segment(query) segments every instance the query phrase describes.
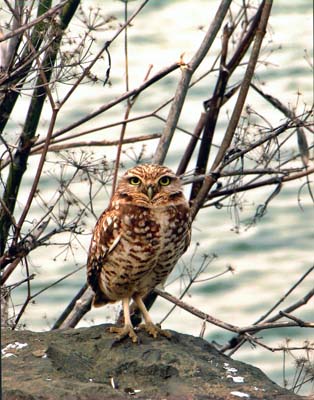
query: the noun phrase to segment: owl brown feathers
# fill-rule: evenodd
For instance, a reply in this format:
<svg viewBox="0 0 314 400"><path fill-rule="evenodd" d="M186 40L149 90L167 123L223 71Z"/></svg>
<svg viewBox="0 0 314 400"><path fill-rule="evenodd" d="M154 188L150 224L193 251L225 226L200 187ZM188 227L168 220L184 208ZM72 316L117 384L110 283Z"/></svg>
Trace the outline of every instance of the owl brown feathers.
<svg viewBox="0 0 314 400"><path fill-rule="evenodd" d="M120 338L129 335L134 343L138 340L131 323L129 307L130 298L135 301L144 317L145 322L144 327L153 337L157 337L158 333L169 337L167 332L154 325L144 304L142 298L157 285L164 282L181 256L186 250L189 244L191 226L189 206L184 196L180 180L170 169L164 166L147 164L137 166L128 170L119 181L117 188L108 208L101 215L94 229L88 256L87 269L87 280L95 293L93 304L96 307L122 300L125 323L123 328L112 327L110 331L119 333Z"/></svg>

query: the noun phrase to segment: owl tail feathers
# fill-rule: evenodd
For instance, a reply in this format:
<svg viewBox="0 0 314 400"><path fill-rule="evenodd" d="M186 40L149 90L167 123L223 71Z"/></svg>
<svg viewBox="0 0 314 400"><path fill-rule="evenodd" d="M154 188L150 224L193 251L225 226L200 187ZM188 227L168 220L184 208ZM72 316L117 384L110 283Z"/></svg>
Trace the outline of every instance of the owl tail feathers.
<svg viewBox="0 0 314 400"><path fill-rule="evenodd" d="M105 305L111 302L112 302L103 292L99 291L97 291L93 299L92 305L97 308Z"/></svg>

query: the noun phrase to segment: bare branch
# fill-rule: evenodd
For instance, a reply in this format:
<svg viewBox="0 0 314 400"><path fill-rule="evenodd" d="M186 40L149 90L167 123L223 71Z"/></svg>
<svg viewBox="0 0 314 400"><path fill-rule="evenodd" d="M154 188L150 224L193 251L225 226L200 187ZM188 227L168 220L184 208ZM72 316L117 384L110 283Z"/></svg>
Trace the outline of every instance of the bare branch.
<svg viewBox="0 0 314 400"><path fill-rule="evenodd" d="M67 2L67 0L64 0L55 6L49 9L48 11L26 24L24 24L20 27L16 29L14 29L10 32L5 35L0 36L0 42L2 42L19 35L45 19L49 18L56 14Z"/></svg>
<svg viewBox="0 0 314 400"><path fill-rule="evenodd" d="M226 152L230 145L240 118L242 111L253 76L258 57L266 31L266 29L272 5L272 0L266 0L262 3L264 4L259 25L257 29L253 46L250 57L245 74L243 78L237 101L235 106L222 143L220 147L211 169L215 170L221 162Z"/></svg>
<svg viewBox="0 0 314 400"><path fill-rule="evenodd" d="M219 30L231 3L231 0L226 0L221 2L212 23L209 28L200 46L192 58L187 64L181 63L181 70L182 72L181 79L177 87L176 93L169 112L166 125L165 127L154 157L154 163L161 164L163 163L166 154L169 148L171 140L178 122L184 102L192 75L196 70L201 62L204 58L209 50Z"/></svg>

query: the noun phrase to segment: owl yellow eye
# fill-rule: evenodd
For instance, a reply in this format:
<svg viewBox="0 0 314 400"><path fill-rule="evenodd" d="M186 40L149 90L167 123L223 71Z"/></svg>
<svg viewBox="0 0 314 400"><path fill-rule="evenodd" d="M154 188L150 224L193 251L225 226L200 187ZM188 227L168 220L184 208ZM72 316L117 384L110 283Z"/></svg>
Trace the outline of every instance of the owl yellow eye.
<svg viewBox="0 0 314 400"><path fill-rule="evenodd" d="M169 185L171 182L171 178L168 176L164 176L160 178L159 183L160 185L165 186Z"/></svg>
<svg viewBox="0 0 314 400"><path fill-rule="evenodd" d="M138 177L134 176L130 178L129 179L129 183L132 185L138 185L142 182L141 181Z"/></svg>

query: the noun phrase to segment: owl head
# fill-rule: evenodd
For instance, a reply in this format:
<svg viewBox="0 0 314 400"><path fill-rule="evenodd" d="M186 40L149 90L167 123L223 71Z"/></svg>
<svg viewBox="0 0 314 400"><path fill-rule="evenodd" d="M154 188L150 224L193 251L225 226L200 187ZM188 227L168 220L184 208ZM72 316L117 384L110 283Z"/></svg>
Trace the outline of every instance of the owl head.
<svg viewBox="0 0 314 400"><path fill-rule="evenodd" d="M129 169L122 177L118 183L116 195L120 201L129 202L137 201L144 206L160 205L166 202L170 205L185 200L180 179L176 176L174 172L167 167L155 164L142 164Z"/></svg>

